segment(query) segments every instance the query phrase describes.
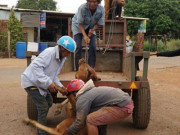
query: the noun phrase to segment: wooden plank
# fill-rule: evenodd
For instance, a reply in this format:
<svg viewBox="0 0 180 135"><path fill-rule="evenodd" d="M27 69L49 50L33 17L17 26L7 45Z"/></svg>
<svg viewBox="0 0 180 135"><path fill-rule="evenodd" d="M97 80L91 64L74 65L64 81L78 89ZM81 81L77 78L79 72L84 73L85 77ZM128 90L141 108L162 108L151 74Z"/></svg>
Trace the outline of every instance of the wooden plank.
<svg viewBox="0 0 180 135"><path fill-rule="evenodd" d="M123 46L124 44L123 55L127 54L126 53L126 42L127 28L127 21L128 20L124 19L124 23L123 36Z"/></svg>
<svg viewBox="0 0 180 135"><path fill-rule="evenodd" d="M134 55L135 56L141 56L145 58L149 58L150 54L150 52L146 51L142 51L144 52L132 52L125 55L128 57L130 57Z"/></svg>
<svg viewBox="0 0 180 135"><path fill-rule="evenodd" d="M131 80L135 81L135 74L136 76L135 71L135 56L132 56L131 59Z"/></svg>
<svg viewBox="0 0 180 135"><path fill-rule="evenodd" d="M11 53L10 42L10 31L8 29L8 51L9 59L11 57Z"/></svg>
<svg viewBox="0 0 180 135"><path fill-rule="evenodd" d="M106 38L105 43L108 44L123 44L123 34L121 33L122 34L117 34L113 33L115 34L109 34L109 33L105 35Z"/></svg>
<svg viewBox="0 0 180 135"><path fill-rule="evenodd" d="M72 21L70 17L68 19L68 35L72 37L73 36L71 30L71 23Z"/></svg>
<svg viewBox="0 0 180 135"><path fill-rule="evenodd" d="M101 79L101 81L117 81L115 82L121 81L126 82L130 80L126 77L126 76L119 72L96 72L97 74ZM59 75L58 74L58 78L61 80L68 81L75 79L75 73L77 72L66 72L68 73L63 73Z"/></svg>
<svg viewBox="0 0 180 135"><path fill-rule="evenodd" d="M143 80L147 80L148 72L148 60L150 59L146 58L144 59L143 72L143 78L142 76Z"/></svg>
<svg viewBox="0 0 180 135"><path fill-rule="evenodd" d="M129 20L134 20L136 21L141 20L139 21L145 20L149 20L149 18L145 18L133 17L129 17L123 16L123 18Z"/></svg>
<svg viewBox="0 0 180 135"><path fill-rule="evenodd" d="M26 57L31 57L33 55L37 56L42 52L32 52L28 51L25 53Z"/></svg>
<svg viewBox="0 0 180 135"><path fill-rule="evenodd" d="M118 23L120 22L114 24L112 23L108 23L106 24L105 33L109 33L113 32L113 34L116 33L123 33L123 24L125 23Z"/></svg>
<svg viewBox="0 0 180 135"><path fill-rule="evenodd" d="M115 81L94 81L94 83L96 87L101 86L107 86L116 88L120 88L124 90L133 89L129 86L131 86L132 82L128 82L127 80L127 82ZM147 81L134 81L134 85L135 83L136 88L133 88L134 90L138 90L143 83L147 83ZM71 80L66 81L68 80L61 80L61 83L66 87Z"/></svg>
<svg viewBox="0 0 180 135"><path fill-rule="evenodd" d="M130 80L131 78L131 69L132 71L131 67L132 69L131 64L131 57L125 57L127 56L123 57L123 74L129 78Z"/></svg>
<svg viewBox="0 0 180 135"><path fill-rule="evenodd" d="M100 43L95 46L100 47L106 47L108 45L110 47L114 47L123 48L125 46L122 44L114 44L110 43L110 44L105 43L107 44ZM81 45L84 47L87 45L84 43Z"/></svg>
<svg viewBox="0 0 180 135"><path fill-rule="evenodd" d="M123 23L125 21L123 20L125 19L121 18L118 20L105 20L105 23Z"/></svg>

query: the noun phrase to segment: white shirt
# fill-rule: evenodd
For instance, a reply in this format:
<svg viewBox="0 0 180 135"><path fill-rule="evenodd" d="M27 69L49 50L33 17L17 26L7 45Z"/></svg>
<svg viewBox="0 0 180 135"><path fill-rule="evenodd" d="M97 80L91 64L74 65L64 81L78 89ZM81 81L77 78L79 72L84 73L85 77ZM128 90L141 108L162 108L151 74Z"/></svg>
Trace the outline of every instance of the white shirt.
<svg viewBox="0 0 180 135"><path fill-rule="evenodd" d="M42 52L39 55L39 56L34 59L30 65L29 65L21 76L21 86L24 88L31 87L29 86L34 86L38 88L41 95L46 97L49 85L53 82L57 84L61 87L63 86L59 80L57 76L59 74L66 59L67 58L64 58L60 60L59 57L59 47L57 46L53 47L51 47L46 49Z"/></svg>

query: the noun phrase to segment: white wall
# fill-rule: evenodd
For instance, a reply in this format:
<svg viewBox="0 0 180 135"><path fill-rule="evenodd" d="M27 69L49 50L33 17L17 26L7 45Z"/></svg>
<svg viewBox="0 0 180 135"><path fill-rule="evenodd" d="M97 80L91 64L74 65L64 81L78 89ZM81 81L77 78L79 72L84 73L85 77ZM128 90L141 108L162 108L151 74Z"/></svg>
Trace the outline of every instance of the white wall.
<svg viewBox="0 0 180 135"><path fill-rule="evenodd" d="M0 20L9 20L10 12L11 11L0 10ZM15 12L16 19L17 18L20 22L20 18L21 12Z"/></svg>
<svg viewBox="0 0 180 135"><path fill-rule="evenodd" d="M27 27L27 42L34 42L34 28L33 27L29 27L28 29Z"/></svg>

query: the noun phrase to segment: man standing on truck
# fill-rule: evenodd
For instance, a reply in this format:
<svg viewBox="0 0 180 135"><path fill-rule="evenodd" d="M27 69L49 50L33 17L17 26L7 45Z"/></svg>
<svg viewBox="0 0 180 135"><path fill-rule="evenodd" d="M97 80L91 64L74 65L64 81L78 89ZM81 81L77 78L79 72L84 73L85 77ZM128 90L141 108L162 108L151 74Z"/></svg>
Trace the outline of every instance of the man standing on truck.
<svg viewBox="0 0 180 135"><path fill-rule="evenodd" d="M105 0L105 18L106 20L110 19L108 20L113 20L114 18L118 16L120 19L121 15L122 11L123 13L123 9L125 5L125 0Z"/></svg>
<svg viewBox="0 0 180 135"><path fill-rule="evenodd" d="M53 100L51 94L52 93L53 93L57 94L57 90L55 84L61 86L59 87L63 87L57 76L60 72L65 61L67 56L72 52L75 52L76 48L76 44L74 40L71 37L67 36L62 36L57 42L57 46L48 48L39 54L39 56L34 59L30 65L29 65L21 76L21 84L22 86L30 96L31 97L34 104L36 105L38 113L38 122L44 125L48 124L47 123L46 118L49 108L52 106ZM41 135L48 135L45 131L38 129L38 134Z"/></svg>
<svg viewBox="0 0 180 135"><path fill-rule="evenodd" d="M77 71L79 66L78 62L82 57L82 38L84 38L86 44L89 44L89 51L88 60L88 64L93 68L95 67L96 59L96 38L95 31L98 27L100 25L104 25L104 8L100 5L101 1L102 0L87 0L87 3L83 4L78 8L78 12L76 13L72 19L72 30L75 42L76 42L77 46L77 48L75 54L75 63L76 69Z"/></svg>
<svg viewBox="0 0 180 135"><path fill-rule="evenodd" d="M85 126L85 124L87 125L88 133L88 135L99 135L97 126L103 125L110 124L114 122L117 122L127 117L132 114L134 106L131 98L128 93L123 92L122 90L118 88L108 87L107 86L95 87L93 82L94 81L90 80L85 84L82 80L76 79L70 82L67 87L68 92L72 92L76 97L76 119L74 123L67 129L65 134L63 135L72 135L76 134L79 130Z"/></svg>

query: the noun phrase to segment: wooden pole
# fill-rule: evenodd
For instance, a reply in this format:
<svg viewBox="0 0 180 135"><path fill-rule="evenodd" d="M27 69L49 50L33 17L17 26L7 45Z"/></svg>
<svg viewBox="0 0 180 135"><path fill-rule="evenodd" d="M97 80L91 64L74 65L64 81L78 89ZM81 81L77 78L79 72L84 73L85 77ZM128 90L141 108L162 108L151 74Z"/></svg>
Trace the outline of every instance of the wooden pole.
<svg viewBox="0 0 180 135"><path fill-rule="evenodd" d="M136 45L134 46L134 50L135 52L139 52L143 51L144 37L144 33L137 33L136 38Z"/></svg>
<svg viewBox="0 0 180 135"><path fill-rule="evenodd" d="M38 35L37 42L40 42L40 25L38 28Z"/></svg>
<svg viewBox="0 0 180 135"><path fill-rule="evenodd" d="M8 51L9 59L11 57L11 53L10 42L10 31L8 29Z"/></svg>

